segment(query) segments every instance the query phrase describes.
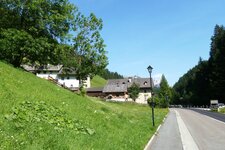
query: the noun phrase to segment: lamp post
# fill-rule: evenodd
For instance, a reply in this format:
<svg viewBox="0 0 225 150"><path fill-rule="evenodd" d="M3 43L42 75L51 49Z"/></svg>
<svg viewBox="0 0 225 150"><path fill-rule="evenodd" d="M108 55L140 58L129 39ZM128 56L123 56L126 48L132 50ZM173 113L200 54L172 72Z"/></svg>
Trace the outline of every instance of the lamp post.
<svg viewBox="0 0 225 150"><path fill-rule="evenodd" d="M152 90L153 92L152 83L151 76L152 70L153 68L149 65L147 68L148 71L150 75L150 82L151 96L152 96L150 104L152 109L152 125L155 126L154 119L154 105L153 94Z"/></svg>
<svg viewBox="0 0 225 150"><path fill-rule="evenodd" d="M166 100L166 107L170 106L169 105L168 95L166 94L165 98Z"/></svg>

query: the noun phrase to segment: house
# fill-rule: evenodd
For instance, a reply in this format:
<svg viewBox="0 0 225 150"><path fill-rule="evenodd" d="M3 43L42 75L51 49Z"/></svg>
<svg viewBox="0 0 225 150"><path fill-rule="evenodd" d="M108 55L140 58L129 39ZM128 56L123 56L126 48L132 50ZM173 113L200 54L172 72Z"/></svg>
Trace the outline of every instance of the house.
<svg viewBox="0 0 225 150"><path fill-rule="evenodd" d="M53 66L55 65L51 65L47 64L49 65L39 66L41 67L26 65L22 65L23 68L28 71L33 73L37 76L41 78L47 79L51 78L53 79L60 84L68 88L72 89L76 89L80 87L80 81L76 79L75 74L75 70L67 67L63 67L63 65L59 65ZM89 88L91 86L90 83L90 77L87 78L87 79L83 81L83 84L85 88Z"/></svg>
<svg viewBox="0 0 225 150"><path fill-rule="evenodd" d="M109 79L107 83L103 89L103 93L106 95L108 100L117 101L132 101L132 100L128 95L128 88L134 83L136 83L140 88L140 92L138 97L135 102L145 104L147 104L147 99L151 97L151 87L153 86L150 86L150 78L146 78L134 77L133 78L129 77L131 78L119 79Z"/></svg>
<svg viewBox="0 0 225 150"><path fill-rule="evenodd" d="M103 93L103 87L94 87L92 88L87 88L86 90L86 94L89 96L103 98L107 96L105 95L107 94Z"/></svg>

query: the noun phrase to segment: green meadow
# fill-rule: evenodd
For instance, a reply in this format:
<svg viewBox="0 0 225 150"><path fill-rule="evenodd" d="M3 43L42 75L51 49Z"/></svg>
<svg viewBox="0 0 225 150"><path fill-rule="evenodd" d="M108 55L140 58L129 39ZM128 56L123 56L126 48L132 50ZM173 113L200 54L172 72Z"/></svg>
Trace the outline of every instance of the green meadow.
<svg viewBox="0 0 225 150"><path fill-rule="evenodd" d="M78 94L71 92L56 85L47 80L41 79L30 73L26 72L21 69L16 69L11 66L4 63L0 62L0 145L0 149L20 149L24 150L37 149L64 149L73 149L105 149L110 150L129 149L143 149L165 116L168 112L168 109L155 109L155 119L156 126L152 128L151 115L151 110L149 106L132 103L120 103L106 102L96 98L79 96Z"/></svg>

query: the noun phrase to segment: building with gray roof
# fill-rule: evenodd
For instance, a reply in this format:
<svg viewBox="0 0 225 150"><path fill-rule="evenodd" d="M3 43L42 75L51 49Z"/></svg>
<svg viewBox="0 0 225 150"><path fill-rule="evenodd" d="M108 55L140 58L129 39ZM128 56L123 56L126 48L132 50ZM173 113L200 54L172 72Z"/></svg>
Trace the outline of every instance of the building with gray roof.
<svg viewBox="0 0 225 150"><path fill-rule="evenodd" d="M50 64L41 66L29 65L22 65L23 68L28 71L31 72L37 76L41 78L47 79L51 78L53 79L61 85L71 89L75 91L76 89L80 87L80 81L76 79L76 72L74 68L65 67L62 65L53 65ZM90 83L90 77L87 78L87 79L83 81L83 84L85 88L89 88L91 86Z"/></svg>
<svg viewBox="0 0 225 150"><path fill-rule="evenodd" d="M128 89L133 83L137 84L140 88L140 91L139 96L136 100L137 103L140 103L147 104L147 99L151 97L151 90L153 86L153 84L151 85L150 83L150 78L131 77L123 79L110 79L104 87L102 92L105 93L106 96L107 94L108 100L119 101L133 101L129 98L128 93ZM154 82L151 82L152 83Z"/></svg>

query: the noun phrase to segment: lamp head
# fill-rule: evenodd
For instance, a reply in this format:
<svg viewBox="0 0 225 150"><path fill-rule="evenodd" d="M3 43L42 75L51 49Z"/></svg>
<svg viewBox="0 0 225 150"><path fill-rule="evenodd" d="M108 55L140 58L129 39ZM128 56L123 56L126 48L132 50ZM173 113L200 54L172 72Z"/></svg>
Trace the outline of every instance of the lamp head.
<svg viewBox="0 0 225 150"><path fill-rule="evenodd" d="M152 69L154 69L149 65L147 68L149 73L152 73Z"/></svg>

